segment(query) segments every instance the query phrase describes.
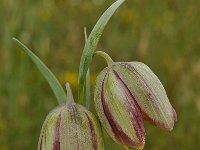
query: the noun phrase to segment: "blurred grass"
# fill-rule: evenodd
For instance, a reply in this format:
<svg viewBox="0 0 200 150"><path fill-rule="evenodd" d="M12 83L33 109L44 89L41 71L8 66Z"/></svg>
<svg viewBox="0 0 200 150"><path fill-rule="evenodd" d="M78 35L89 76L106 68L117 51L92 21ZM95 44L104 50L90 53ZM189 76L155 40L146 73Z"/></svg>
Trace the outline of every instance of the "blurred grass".
<svg viewBox="0 0 200 150"><path fill-rule="evenodd" d="M18 149L22 150L29 149L29 150L36 149L41 126L48 112L58 104L49 86L30 60L13 44L12 37L17 37L40 57L51 69L59 79L63 86L67 80L73 85L75 96L77 89L77 74L79 61L84 44L84 36L83 31L84 25L90 31L100 16L104 11L114 0L54 0L50 1L46 0L1 0L0 7L0 117L0 150ZM104 50L111 55L114 60L119 61L141 61L147 64L158 76L164 85L172 104L176 109L178 116L178 121L175 125L174 130L170 133L164 132L146 123L146 142L145 149L152 150L178 150L176 149L184 150L197 149L200 145L200 27L200 1L196 0L168 0L164 1L156 0L127 0L114 16L106 28L98 46L98 50ZM95 77L105 66L105 62L99 58L95 58L91 67L94 82ZM118 149L110 140L107 144L109 149Z"/></svg>

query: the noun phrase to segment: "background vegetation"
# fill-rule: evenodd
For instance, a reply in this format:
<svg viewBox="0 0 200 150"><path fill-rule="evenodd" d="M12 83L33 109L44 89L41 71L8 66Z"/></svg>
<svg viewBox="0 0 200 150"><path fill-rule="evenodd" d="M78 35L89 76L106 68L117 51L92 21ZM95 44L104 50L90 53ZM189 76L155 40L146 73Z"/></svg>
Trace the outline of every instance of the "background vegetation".
<svg viewBox="0 0 200 150"><path fill-rule="evenodd" d="M37 143L41 127L44 120L49 111L54 108L57 104L55 97L48 84L38 71L30 60L12 41L12 37L17 37L38 55L51 69L59 79L63 86L67 80L70 82L74 90L74 95L77 95L77 75L80 57L84 46L84 38L83 29L85 25L89 33L100 16L105 10L115 0L5 0L1 0L0 5L0 115L0 150L33 150L37 148ZM98 50L104 50L111 55L115 61L140 61L146 63L157 75L164 85L168 94L170 100L177 112L178 120L173 131L170 133L164 132L146 123L146 141L145 150L184 150L197 149L200 145L200 18L200 0L127 0L112 18L105 30L98 46ZM95 77L105 66L105 62L99 58L95 58L91 67L92 75L92 83L94 84ZM107 140L108 149L117 149L117 147L112 145L112 140Z"/></svg>

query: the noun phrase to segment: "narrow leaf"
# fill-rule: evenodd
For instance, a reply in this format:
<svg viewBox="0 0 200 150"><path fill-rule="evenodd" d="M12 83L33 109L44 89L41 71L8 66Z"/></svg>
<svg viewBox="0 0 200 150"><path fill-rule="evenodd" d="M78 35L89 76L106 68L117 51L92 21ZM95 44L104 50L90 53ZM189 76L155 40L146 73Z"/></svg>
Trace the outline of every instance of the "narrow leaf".
<svg viewBox="0 0 200 150"><path fill-rule="evenodd" d="M91 94L90 79L90 70L89 67L87 72L86 79L86 90L85 94L87 95L85 95L86 101L86 107L89 111L90 107L90 98ZM87 30L85 26L84 29L85 42L87 42L88 38L87 34Z"/></svg>
<svg viewBox="0 0 200 150"><path fill-rule="evenodd" d="M78 98L80 103L83 104L84 92L86 75L90 64L92 60L92 57L93 55L99 40L104 29L109 20L116 10L125 0L118 0L110 6L104 13L100 18L91 32L87 41L84 48L80 63L79 72L79 81L78 94Z"/></svg>
<svg viewBox="0 0 200 150"><path fill-rule="evenodd" d="M59 104L62 104L66 102L67 100L66 94L65 94L64 90L60 84L57 79L54 75L42 61L30 50L23 44L18 40L15 38L13 38L13 39L24 51L32 60L43 75L46 79L50 85L57 99Z"/></svg>

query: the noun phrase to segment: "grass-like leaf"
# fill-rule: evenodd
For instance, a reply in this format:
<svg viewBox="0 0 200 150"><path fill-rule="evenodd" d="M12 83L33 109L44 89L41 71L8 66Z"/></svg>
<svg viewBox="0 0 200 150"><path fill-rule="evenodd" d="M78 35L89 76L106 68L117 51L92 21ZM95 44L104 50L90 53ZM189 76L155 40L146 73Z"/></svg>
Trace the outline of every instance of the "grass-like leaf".
<svg viewBox="0 0 200 150"><path fill-rule="evenodd" d="M35 64L39 70L46 79L50 85L57 99L59 104L62 104L66 102L67 100L67 98L64 90L60 84L57 79L54 75L44 63L30 50L23 44L18 40L15 38L12 39L23 49L23 50L31 59Z"/></svg>
<svg viewBox="0 0 200 150"><path fill-rule="evenodd" d="M90 107L90 100L91 94L90 79L90 70L89 67L87 72L86 79L86 84L85 88L86 88L85 94L87 95L85 95L86 101L86 107L89 111ZM85 26L84 30L85 40L86 43L88 39L87 33L87 30Z"/></svg>
<svg viewBox="0 0 200 150"><path fill-rule="evenodd" d="M104 13L100 18L91 32L85 45L81 59L79 69L79 80L78 95L78 99L81 104L84 104L83 97L84 99L84 92L86 76L89 66L92 60L92 58L99 40L104 29L109 20L116 10L125 0L118 0L110 6Z"/></svg>

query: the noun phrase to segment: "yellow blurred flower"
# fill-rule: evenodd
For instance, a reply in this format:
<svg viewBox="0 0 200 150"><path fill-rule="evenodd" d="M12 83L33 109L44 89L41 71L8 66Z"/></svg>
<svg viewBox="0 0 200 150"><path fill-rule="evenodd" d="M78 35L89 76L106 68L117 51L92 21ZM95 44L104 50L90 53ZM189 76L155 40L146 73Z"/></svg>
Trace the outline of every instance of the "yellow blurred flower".
<svg viewBox="0 0 200 150"><path fill-rule="evenodd" d="M70 84L73 88L77 86L78 84L78 73L74 72L67 72L61 76L61 80L63 84L64 83L69 82ZM95 73L91 74L90 75L90 80L91 86L94 86L96 77L98 75Z"/></svg>

